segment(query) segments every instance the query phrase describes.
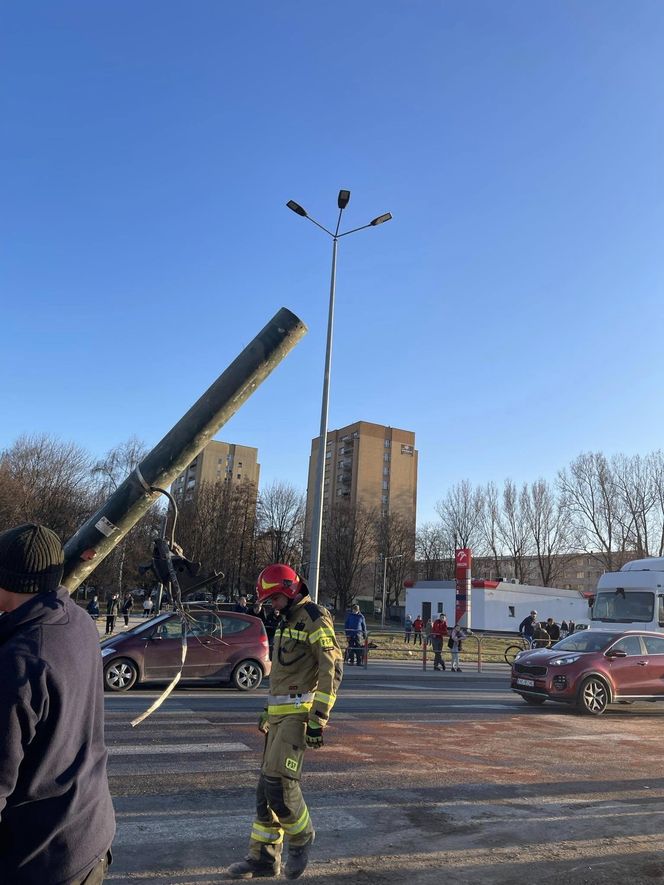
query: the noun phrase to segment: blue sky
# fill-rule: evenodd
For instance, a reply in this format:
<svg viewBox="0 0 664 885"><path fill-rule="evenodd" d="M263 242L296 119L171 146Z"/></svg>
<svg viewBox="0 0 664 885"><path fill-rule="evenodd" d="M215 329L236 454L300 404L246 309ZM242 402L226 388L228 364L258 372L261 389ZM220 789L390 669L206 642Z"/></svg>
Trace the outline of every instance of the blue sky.
<svg viewBox="0 0 664 885"><path fill-rule="evenodd" d="M304 489L310 441L318 432L331 249L325 236L284 207L293 198L324 224L334 224L337 189L352 189L345 224L354 227L389 209L395 220L340 242L330 428L362 419L415 430L420 457L418 521L433 519L435 503L452 483L550 478L581 450L647 452L662 445L664 365L660 347L663 312L664 5L657 1L545 2L309 2L29 2L4 5L0 17L2 316L0 448L22 433L50 432L99 454L134 434L153 445L170 428L282 304L308 323L310 333L217 437L258 447L264 482L283 478Z"/></svg>

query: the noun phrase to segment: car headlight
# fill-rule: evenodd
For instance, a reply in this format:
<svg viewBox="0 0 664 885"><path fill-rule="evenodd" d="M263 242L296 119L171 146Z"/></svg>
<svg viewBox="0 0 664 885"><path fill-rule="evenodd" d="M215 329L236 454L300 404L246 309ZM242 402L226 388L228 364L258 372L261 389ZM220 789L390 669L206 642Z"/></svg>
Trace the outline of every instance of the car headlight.
<svg viewBox="0 0 664 885"><path fill-rule="evenodd" d="M109 647L107 646L101 650L102 659L103 658L109 655L117 652L117 648Z"/></svg>
<svg viewBox="0 0 664 885"><path fill-rule="evenodd" d="M564 656L548 661L549 665L556 666L560 666L567 665L571 664L575 662L580 658L580 654L573 654L571 655Z"/></svg>
<svg viewBox="0 0 664 885"><path fill-rule="evenodd" d="M525 650L524 650L517 652L517 654L515 656L514 661L517 661L527 653Z"/></svg>

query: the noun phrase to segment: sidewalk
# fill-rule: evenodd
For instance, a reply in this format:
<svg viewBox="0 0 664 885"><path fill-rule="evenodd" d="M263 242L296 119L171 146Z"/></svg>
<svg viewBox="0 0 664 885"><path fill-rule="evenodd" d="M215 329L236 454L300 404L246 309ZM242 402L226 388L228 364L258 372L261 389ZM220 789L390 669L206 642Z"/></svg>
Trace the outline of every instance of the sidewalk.
<svg viewBox="0 0 664 885"><path fill-rule="evenodd" d="M124 619L124 615L121 614L116 617L115 628L112 635L117 635L126 631L149 619L144 618L142 614L131 614L129 617L129 625L125 627ZM106 618L106 614L100 613L99 619L95 622L100 638L105 638Z"/></svg>

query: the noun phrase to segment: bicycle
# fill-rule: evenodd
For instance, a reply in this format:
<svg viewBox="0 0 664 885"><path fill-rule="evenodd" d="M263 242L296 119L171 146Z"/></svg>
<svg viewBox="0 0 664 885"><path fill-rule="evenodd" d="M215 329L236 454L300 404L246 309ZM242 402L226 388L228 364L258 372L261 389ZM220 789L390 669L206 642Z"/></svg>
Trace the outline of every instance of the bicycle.
<svg viewBox="0 0 664 885"><path fill-rule="evenodd" d="M524 651L547 647L551 644L551 640L539 639L534 639L530 641L522 638L519 644L514 644L507 647L504 653L506 663L512 666L518 653Z"/></svg>

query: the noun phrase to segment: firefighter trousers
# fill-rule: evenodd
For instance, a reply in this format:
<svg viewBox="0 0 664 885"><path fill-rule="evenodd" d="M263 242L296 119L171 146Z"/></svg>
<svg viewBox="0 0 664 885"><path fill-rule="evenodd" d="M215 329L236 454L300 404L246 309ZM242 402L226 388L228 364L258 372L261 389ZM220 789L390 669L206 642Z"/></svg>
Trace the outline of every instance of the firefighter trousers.
<svg viewBox="0 0 664 885"><path fill-rule="evenodd" d="M313 839L314 831L299 783L305 749L306 714L291 714L270 720L256 796L256 818L253 824L249 847L249 856L262 864L274 864L281 856L284 836L292 848L307 846Z"/></svg>

